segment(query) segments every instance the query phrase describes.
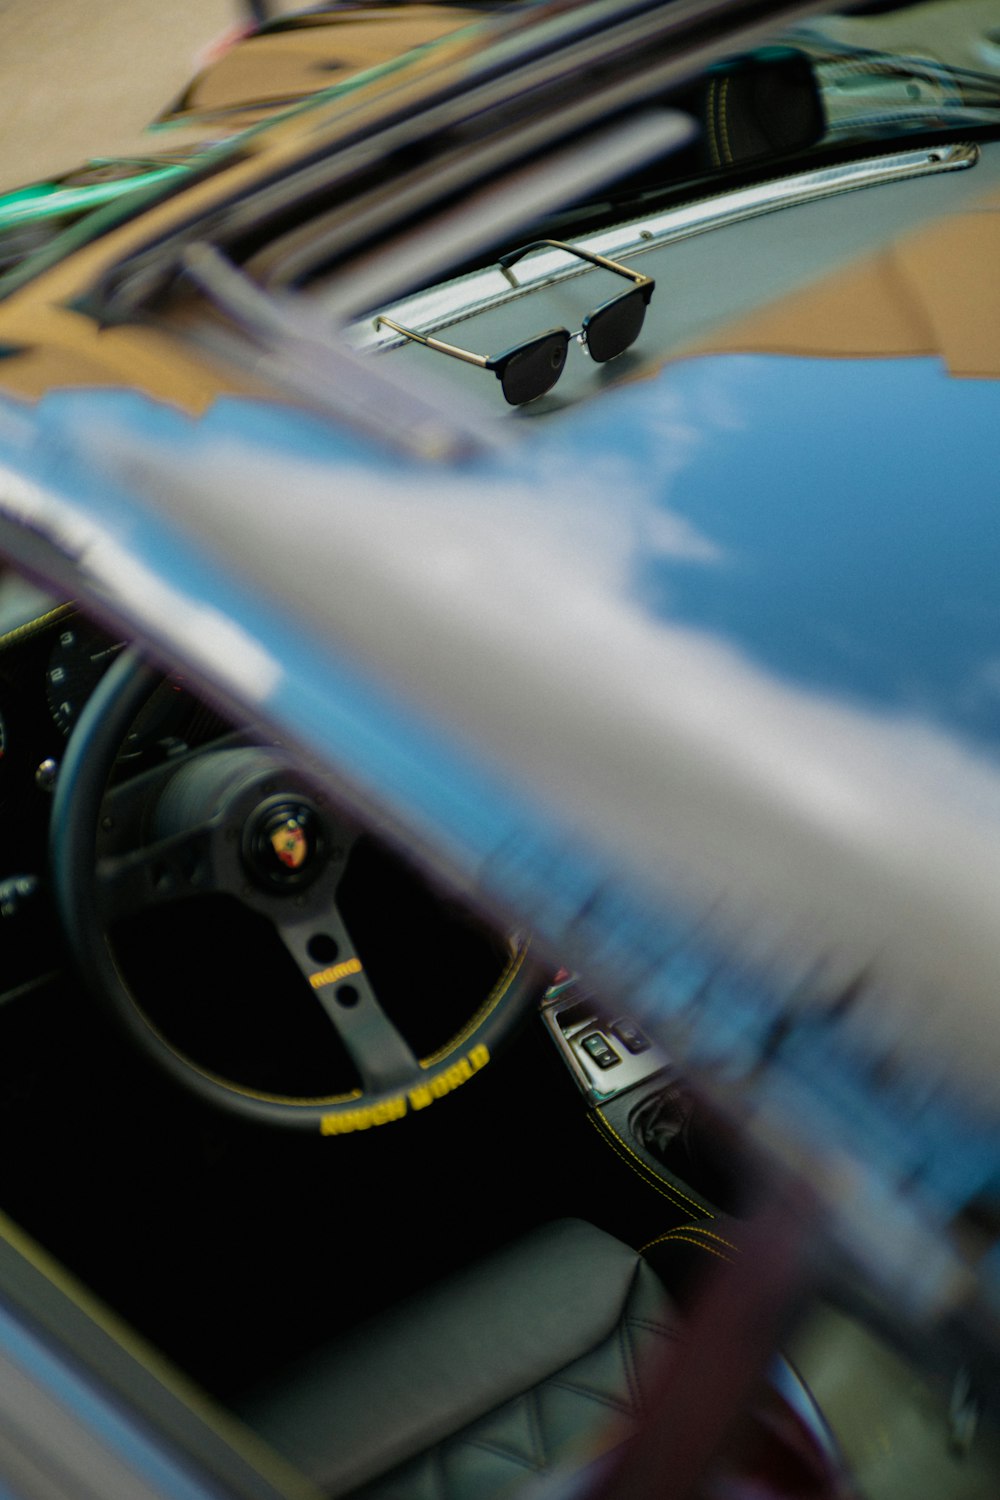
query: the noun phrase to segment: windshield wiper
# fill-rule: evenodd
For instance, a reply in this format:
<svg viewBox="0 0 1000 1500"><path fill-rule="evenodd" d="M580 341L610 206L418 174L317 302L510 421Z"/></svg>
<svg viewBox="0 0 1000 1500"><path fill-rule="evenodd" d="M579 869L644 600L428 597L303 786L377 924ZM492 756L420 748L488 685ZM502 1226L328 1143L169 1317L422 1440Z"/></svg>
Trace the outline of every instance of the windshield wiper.
<svg viewBox="0 0 1000 1500"><path fill-rule="evenodd" d="M813 61L827 123L824 144L863 139L881 139L897 134L939 128L966 129L1000 122L1000 79L989 73L942 64L926 58L844 47L814 52Z"/></svg>

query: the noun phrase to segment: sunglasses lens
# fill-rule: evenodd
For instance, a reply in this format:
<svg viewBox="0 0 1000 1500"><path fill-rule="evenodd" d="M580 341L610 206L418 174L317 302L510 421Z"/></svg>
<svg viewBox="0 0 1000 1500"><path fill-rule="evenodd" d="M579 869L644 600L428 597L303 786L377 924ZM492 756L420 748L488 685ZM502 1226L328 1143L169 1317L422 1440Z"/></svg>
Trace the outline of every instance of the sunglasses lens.
<svg viewBox="0 0 1000 1500"><path fill-rule="evenodd" d="M592 314L586 324L587 348L591 357L597 362L605 362L618 356L633 344L641 331L646 309L646 299L642 288L636 288Z"/></svg>
<svg viewBox="0 0 1000 1500"><path fill-rule="evenodd" d="M540 397L553 387L563 370L568 346L568 333L559 332L540 339L520 350L508 360L501 377L502 390L507 402L512 405L521 405Z"/></svg>

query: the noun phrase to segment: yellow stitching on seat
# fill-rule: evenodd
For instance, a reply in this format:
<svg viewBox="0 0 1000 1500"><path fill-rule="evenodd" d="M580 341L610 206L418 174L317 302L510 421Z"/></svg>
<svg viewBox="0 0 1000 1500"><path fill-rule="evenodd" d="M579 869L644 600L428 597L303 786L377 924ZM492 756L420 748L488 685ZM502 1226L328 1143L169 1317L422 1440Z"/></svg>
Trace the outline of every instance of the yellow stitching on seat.
<svg viewBox="0 0 1000 1500"><path fill-rule="evenodd" d="M693 1237L696 1233L696 1226L690 1226L682 1225L673 1230L666 1232L663 1238L663 1242L681 1240L701 1248L712 1254L727 1259L733 1258L726 1255L724 1251L718 1250L713 1246L705 1243L702 1239ZM737 1253L735 1247L730 1247Z"/></svg>
<svg viewBox="0 0 1000 1500"><path fill-rule="evenodd" d="M627 1144L599 1109L595 1112L611 1135L619 1142L622 1147L638 1164L643 1171L651 1176L656 1176L653 1172ZM679 1199L690 1205L704 1217L714 1219L715 1215L703 1207L695 1200L669 1184L663 1184ZM656 1178L657 1185L662 1179Z"/></svg>
<svg viewBox="0 0 1000 1500"><path fill-rule="evenodd" d="M661 1234L648 1241L639 1247L638 1253L643 1256L648 1250L665 1241L671 1231L666 1231ZM691 1227L686 1225L680 1227Z"/></svg>
<svg viewBox="0 0 1000 1500"><path fill-rule="evenodd" d="M643 1254L650 1249L681 1233L702 1235L715 1241L737 1254L740 1248L733 1242L709 1230L700 1223L693 1221L675 1227L645 1243L639 1250L639 1254ZM710 1246L704 1244L703 1248L710 1250Z"/></svg>
<svg viewBox="0 0 1000 1500"><path fill-rule="evenodd" d="M699 1234L703 1234L706 1238L710 1238L734 1251L738 1249L736 1244L722 1236L710 1231L697 1222L692 1222L691 1224L677 1226L665 1233L670 1234L674 1233L678 1229L688 1229Z"/></svg>
<svg viewBox="0 0 1000 1500"><path fill-rule="evenodd" d="M686 1235L676 1233L663 1236L663 1240L683 1241L703 1250L713 1256L728 1263L732 1263L732 1257L726 1255L716 1249Z"/></svg>
<svg viewBox="0 0 1000 1500"><path fill-rule="evenodd" d="M703 1228L699 1225L692 1225L691 1227L704 1236L710 1238L734 1251L738 1251L738 1246L733 1242L720 1235L716 1234Z"/></svg>

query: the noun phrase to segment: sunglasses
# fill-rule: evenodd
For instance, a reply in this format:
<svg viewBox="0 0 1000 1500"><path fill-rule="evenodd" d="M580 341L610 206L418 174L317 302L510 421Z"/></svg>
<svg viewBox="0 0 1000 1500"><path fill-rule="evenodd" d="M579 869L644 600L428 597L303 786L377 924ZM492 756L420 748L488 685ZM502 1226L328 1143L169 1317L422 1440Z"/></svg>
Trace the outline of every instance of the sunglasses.
<svg viewBox="0 0 1000 1500"><path fill-rule="evenodd" d="M526 255L543 248L556 248L631 280L633 288L601 304L584 319L581 329L574 335L564 328L552 329L516 345L500 355L490 357L469 351L411 330L383 315L375 318L375 327L385 326L411 340L449 356L494 372L499 380L506 402L517 407L547 394L562 374L571 338L576 338L587 350L594 362L605 363L626 351L638 338L655 285L654 280L607 258L558 241L540 239L500 258L497 264L514 287L518 286L509 268Z"/></svg>

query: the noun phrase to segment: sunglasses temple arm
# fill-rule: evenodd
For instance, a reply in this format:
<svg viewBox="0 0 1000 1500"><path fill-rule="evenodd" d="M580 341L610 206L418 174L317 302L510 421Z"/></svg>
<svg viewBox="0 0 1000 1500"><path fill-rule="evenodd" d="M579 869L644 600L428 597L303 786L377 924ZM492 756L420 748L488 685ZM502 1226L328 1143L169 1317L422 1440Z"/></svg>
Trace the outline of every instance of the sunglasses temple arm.
<svg viewBox="0 0 1000 1500"><path fill-rule="evenodd" d="M497 264L512 285L516 286L517 282L509 273L510 266L534 251L546 248L559 249L597 266L627 277L638 285L650 280L644 274L598 254L581 249L567 243L553 240L540 240L531 243L499 258Z"/></svg>
<svg viewBox="0 0 1000 1500"><path fill-rule="evenodd" d="M375 326L387 326L407 338L436 351L486 369L489 365L488 357L454 346L404 327L388 317L378 316L375 320Z"/></svg>

